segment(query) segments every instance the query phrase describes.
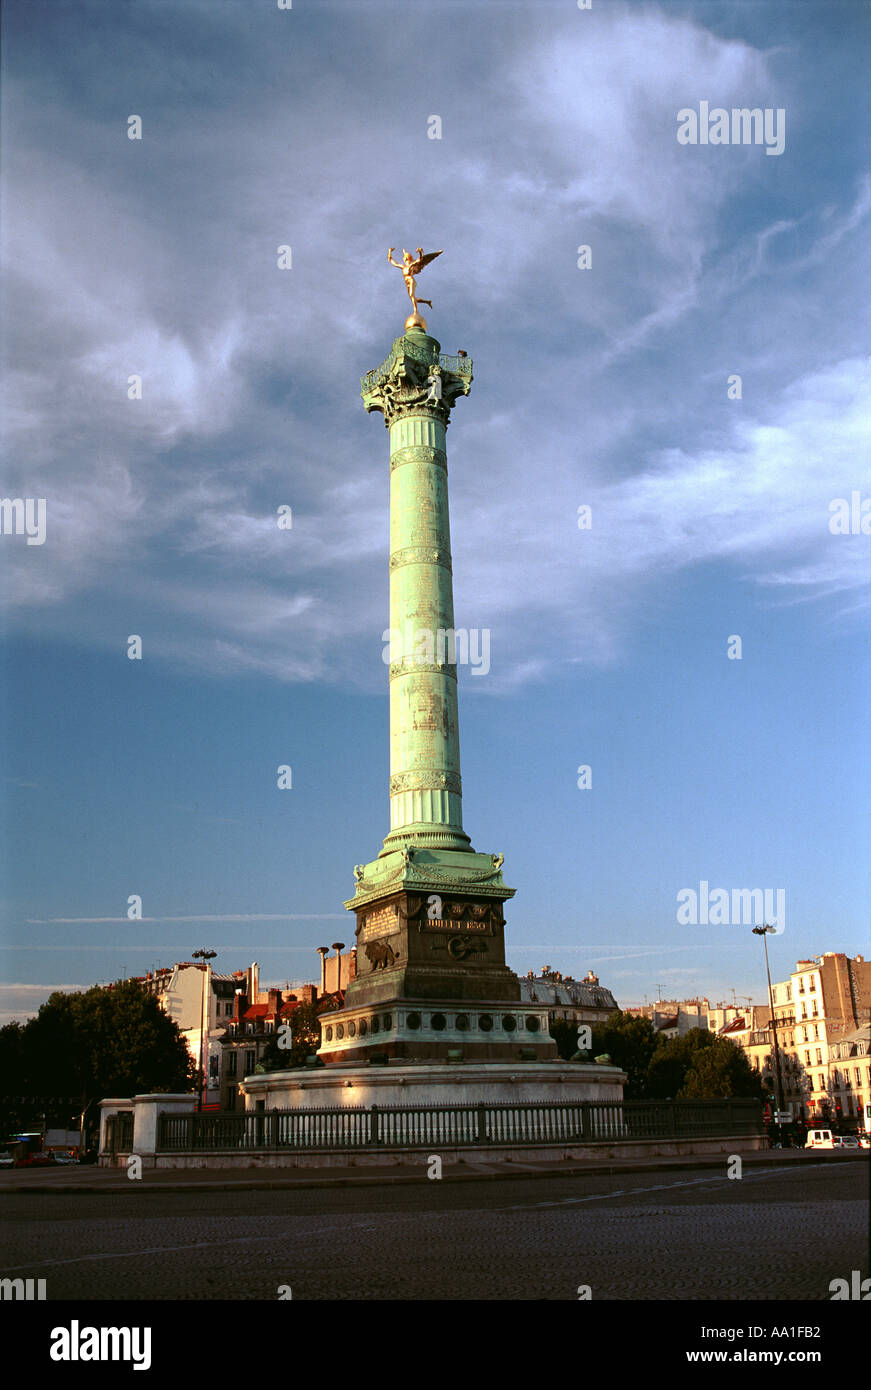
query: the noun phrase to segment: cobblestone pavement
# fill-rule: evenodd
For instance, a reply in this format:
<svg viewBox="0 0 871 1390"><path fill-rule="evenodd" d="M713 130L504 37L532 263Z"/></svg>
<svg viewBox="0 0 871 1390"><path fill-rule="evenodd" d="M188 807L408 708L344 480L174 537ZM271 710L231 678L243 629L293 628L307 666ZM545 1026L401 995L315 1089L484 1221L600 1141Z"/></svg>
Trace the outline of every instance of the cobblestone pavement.
<svg viewBox="0 0 871 1390"><path fill-rule="evenodd" d="M768 1166L734 1181L708 1169L451 1184L423 1181L413 1186L222 1192L148 1192L6 1195L1 1199L5 1230L2 1276L46 1278L48 1299L275 1300L281 1285L291 1286L293 1300L577 1300L579 1285L589 1285L595 1300L829 1300L829 1281L858 1269L867 1275L867 1160L851 1163Z"/></svg>

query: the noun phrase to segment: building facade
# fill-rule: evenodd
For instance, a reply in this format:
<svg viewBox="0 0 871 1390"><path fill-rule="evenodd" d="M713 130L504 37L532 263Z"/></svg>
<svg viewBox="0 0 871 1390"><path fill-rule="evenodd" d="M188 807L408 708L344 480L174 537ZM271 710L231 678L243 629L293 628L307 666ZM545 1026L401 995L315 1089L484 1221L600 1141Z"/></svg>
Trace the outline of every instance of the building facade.
<svg viewBox="0 0 871 1390"><path fill-rule="evenodd" d="M625 1011L632 1015L649 1019L658 1035L666 1039L684 1035L694 1029L699 1028L708 1031L710 1004L707 998L695 998L680 1000L658 1000L653 1004L630 1008Z"/></svg>
<svg viewBox="0 0 871 1390"><path fill-rule="evenodd" d="M871 964L860 955L850 958L843 953L827 952L815 958L798 961L789 978L771 985L780 1064L782 1099L794 1117L808 1122L819 1119L855 1121L861 1117L864 1105L871 1102L871 1085L861 1047L861 1030L871 1011ZM735 1020L720 1032L742 1046L771 1092L776 1097L774 1042L770 1019L756 1006L741 1017L740 1028Z"/></svg>
<svg viewBox="0 0 871 1390"><path fill-rule="evenodd" d="M600 985L598 976L592 971L581 981L545 966L537 976L532 972L520 978L521 1000L526 1003L546 1004L549 1019L559 1018L578 1023L602 1024L618 1007L611 991Z"/></svg>
<svg viewBox="0 0 871 1390"><path fill-rule="evenodd" d="M210 1106L218 1105L221 1083L221 1042L227 1025L236 1010L237 991L241 991L248 1000L260 1004L267 999L260 989L258 963L228 974L214 971L208 961L184 961L134 978L144 990L157 998L162 1008L177 1025L197 1066L202 1063L204 1075L203 1102Z"/></svg>
<svg viewBox="0 0 871 1390"><path fill-rule="evenodd" d="M871 1129L871 1024L865 1023L832 1044L830 1050L830 1092L836 1115L848 1120L856 1118L859 1130L868 1133Z"/></svg>

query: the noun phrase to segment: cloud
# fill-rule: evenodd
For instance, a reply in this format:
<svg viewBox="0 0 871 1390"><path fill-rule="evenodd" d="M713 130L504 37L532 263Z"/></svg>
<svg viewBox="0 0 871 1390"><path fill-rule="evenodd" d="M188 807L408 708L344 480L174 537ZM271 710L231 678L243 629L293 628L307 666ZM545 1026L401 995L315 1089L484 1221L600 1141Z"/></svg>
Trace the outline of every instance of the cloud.
<svg viewBox="0 0 871 1390"><path fill-rule="evenodd" d="M469 55L432 39L424 13L373 32L351 15L347 47L316 58L295 87L284 80L290 54L272 20L252 23L242 7L188 7L178 25L208 45L169 53L159 24L144 37L116 18L117 67L106 75L105 117L80 97L100 46L76 48L72 72L12 82L8 99L19 129L8 160L11 351L5 494L47 497L47 544L36 549L4 543L10 628L112 649L135 630L152 657L208 675L381 683L387 546L386 436L355 399L360 371L375 365L403 318L401 281L386 265L386 246L427 235L411 212L425 191L433 243L449 248L432 281L436 324L466 324L478 379L450 437L457 622L493 630L492 690L512 691L570 665L620 661L649 589L665 574L719 560L752 568L759 600L828 599L842 618L861 611L866 576L858 546L819 527L820 510L858 474L867 406L867 364L792 324L836 279L831 253L851 257L871 206L871 183L860 179L845 203L744 213L772 172L760 149L700 150L676 144L676 110L703 98L725 105L781 101L770 54L658 10L616 5L543 31L533 13L497 46L483 17L471 21ZM446 121L444 141L427 141L423 119L407 95L386 119L378 94L417 42L429 44L432 98ZM710 394L737 356L748 380L745 402L714 422ZM146 138L131 143L118 113L135 59ZM579 502L594 505L594 529L579 534L574 519ZM593 272L577 270L575 247L594 245ZM276 508L294 507L293 531L277 529ZM277 269L278 245L293 245L293 270ZM142 375L143 400L127 399L127 377ZM472 57L484 65L479 85L465 80Z"/></svg>
<svg viewBox="0 0 871 1390"><path fill-rule="evenodd" d="M35 1016L39 1008L53 992L77 990L80 986L72 984L7 983L0 985L0 1027L17 1020L22 1023Z"/></svg>

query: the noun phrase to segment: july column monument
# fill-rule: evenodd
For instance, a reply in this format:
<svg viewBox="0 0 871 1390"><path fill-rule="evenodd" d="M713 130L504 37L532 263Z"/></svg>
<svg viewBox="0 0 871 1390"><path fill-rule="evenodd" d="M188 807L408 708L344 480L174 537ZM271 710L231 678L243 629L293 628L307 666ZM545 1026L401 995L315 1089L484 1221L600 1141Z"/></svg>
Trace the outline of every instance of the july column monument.
<svg viewBox="0 0 871 1390"><path fill-rule="evenodd" d="M468 659L454 628L446 434L454 404L472 388L472 359L442 354L418 308L416 275L440 253L404 252L399 264L390 249L388 259L402 271L413 310L383 363L361 380L365 410L382 414L388 432L390 461L389 658L390 730L389 831L376 858L355 868L355 895L344 904L356 916L357 978L348 986L343 1008L322 1016L321 1059L328 1064L373 1061L546 1061L557 1056L543 1007L520 1003L520 983L505 963L504 904L515 893L502 879L502 854L476 852L463 826L457 687L457 658Z"/></svg>

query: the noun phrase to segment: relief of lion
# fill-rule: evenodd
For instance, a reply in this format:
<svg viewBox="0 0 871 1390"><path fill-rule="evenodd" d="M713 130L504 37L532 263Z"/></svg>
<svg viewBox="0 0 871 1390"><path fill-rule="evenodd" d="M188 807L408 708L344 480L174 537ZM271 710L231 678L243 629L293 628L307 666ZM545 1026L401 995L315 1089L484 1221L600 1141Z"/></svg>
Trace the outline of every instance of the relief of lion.
<svg viewBox="0 0 871 1390"><path fill-rule="evenodd" d="M387 941L373 941L365 944L365 952L374 970L390 968L394 963L396 958L395 952Z"/></svg>

